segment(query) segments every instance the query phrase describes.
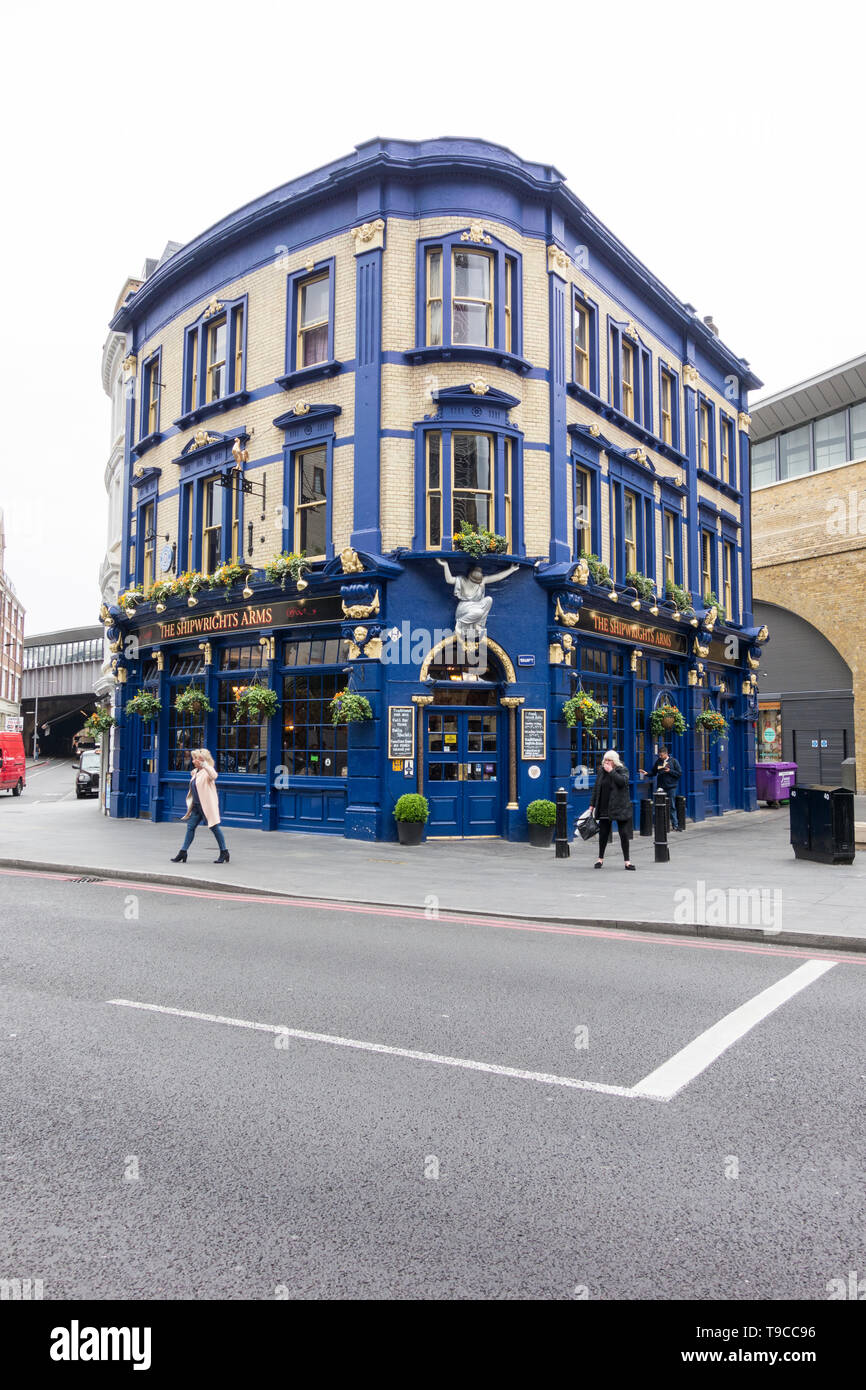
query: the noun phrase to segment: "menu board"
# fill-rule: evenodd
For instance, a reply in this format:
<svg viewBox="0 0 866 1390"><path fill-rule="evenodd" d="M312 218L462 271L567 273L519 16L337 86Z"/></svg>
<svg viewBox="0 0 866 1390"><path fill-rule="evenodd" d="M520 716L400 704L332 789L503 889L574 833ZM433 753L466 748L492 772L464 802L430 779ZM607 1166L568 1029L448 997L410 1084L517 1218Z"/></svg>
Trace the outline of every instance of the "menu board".
<svg viewBox="0 0 866 1390"><path fill-rule="evenodd" d="M409 706L390 706L388 713L388 755L390 759L414 758L415 720L415 706Z"/></svg>
<svg viewBox="0 0 866 1390"><path fill-rule="evenodd" d="M546 709L539 709L521 708L521 760L538 761L546 759Z"/></svg>

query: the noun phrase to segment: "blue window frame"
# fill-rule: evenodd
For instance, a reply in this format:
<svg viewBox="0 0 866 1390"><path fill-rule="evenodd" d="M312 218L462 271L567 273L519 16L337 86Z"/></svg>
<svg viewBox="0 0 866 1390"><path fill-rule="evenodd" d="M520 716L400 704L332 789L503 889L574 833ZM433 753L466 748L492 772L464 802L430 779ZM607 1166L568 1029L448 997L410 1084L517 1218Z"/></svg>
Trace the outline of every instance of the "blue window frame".
<svg viewBox="0 0 866 1390"><path fill-rule="evenodd" d="M134 583L144 585L147 590L156 578L156 533L158 497L155 485L144 496L138 495L135 510L136 524L134 541L130 545L134 547L134 558L133 565Z"/></svg>
<svg viewBox="0 0 866 1390"><path fill-rule="evenodd" d="M600 554L601 539L600 469L597 462L591 461L584 456L573 455L574 519L574 541L573 550L574 558L578 559L583 554Z"/></svg>
<svg viewBox="0 0 866 1390"><path fill-rule="evenodd" d="M659 416L658 437L673 448L682 451L680 394L680 386L679 375L665 361L659 361Z"/></svg>
<svg viewBox="0 0 866 1390"><path fill-rule="evenodd" d="M666 507L662 511L662 593L666 592L666 588L669 581L682 586L682 514Z"/></svg>
<svg viewBox="0 0 866 1390"><path fill-rule="evenodd" d="M700 570L700 598L704 600L710 591L718 593L718 578L717 535L715 530L702 526L700 530L700 552L699 556Z"/></svg>
<svg viewBox="0 0 866 1390"><path fill-rule="evenodd" d="M277 380L286 388L297 382L335 374L342 365L334 360L335 304L335 261L333 257L287 275L287 301L285 375Z"/></svg>
<svg viewBox="0 0 866 1390"><path fill-rule="evenodd" d="M597 396L599 391L599 377L598 306L586 296L580 288L573 287L572 379L575 386L588 390Z"/></svg>
<svg viewBox="0 0 866 1390"><path fill-rule="evenodd" d="M177 424L182 427L194 420L239 403L246 390L247 321L247 296L232 300L220 301L215 297L197 320L186 328L184 340L183 393L183 414Z"/></svg>
<svg viewBox="0 0 866 1390"><path fill-rule="evenodd" d="M640 340L632 323L619 323L609 318L609 400L611 405L622 414L651 431L653 415L651 381L651 352Z"/></svg>
<svg viewBox="0 0 866 1390"><path fill-rule="evenodd" d="M159 436L162 381L161 380L161 348L159 348L144 361L142 369L141 406L139 434L139 442L145 439L151 439L155 442Z"/></svg>
<svg viewBox="0 0 866 1390"><path fill-rule="evenodd" d="M426 238L417 242L416 343L417 350L457 350L462 356L488 352L519 358L522 352L522 257L518 252L475 227L436 238Z"/></svg>
<svg viewBox="0 0 866 1390"><path fill-rule="evenodd" d="M719 442L720 446L719 469L719 477L721 481L735 488L738 488L737 445L737 434L736 423L729 415L719 410Z"/></svg>
<svg viewBox="0 0 866 1390"><path fill-rule="evenodd" d="M618 582L625 584L628 573L635 572L654 579L654 504L652 495L629 476L620 475L613 478L611 493L613 551L611 573Z"/></svg>
<svg viewBox="0 0 866 1390"><path fill-rule="evenodd" d="M721 548L721 588L716 591L724 607L727 621L739 621L740 603L739 560L739 551L736 535L733 531L726 529L722 533Z"/></svg>
<svg viewBox="0 0 866 1390"><path fill-rule="evenodd" d="M698 456L698 468L715 476L717 471L717 453L715 407L708 397L699 392L697 398L698 422L697 440Z"/></svg>

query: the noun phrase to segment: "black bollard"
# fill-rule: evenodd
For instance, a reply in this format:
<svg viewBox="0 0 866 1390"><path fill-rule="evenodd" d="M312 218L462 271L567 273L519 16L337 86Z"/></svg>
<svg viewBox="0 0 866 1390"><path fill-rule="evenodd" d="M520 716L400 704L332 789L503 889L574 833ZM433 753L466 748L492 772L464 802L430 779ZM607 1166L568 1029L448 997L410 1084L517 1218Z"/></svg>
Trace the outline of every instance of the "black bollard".
<svg viewBox="0 0 866 1390"><path fill-rule="evenodd" d="M676 798L676 804L678 823L681 831L685 831L686 825L686 797L679 794Z"/></svg>
<svg viewBox="0 0 866 1390"><path fill-rule="evenodd" d="M556 859L570 857L570 847L568 841L568 823L567 814L568 792L563 788L559 788L556 792L555 854Z"/></svg>
<svg viewBox="0 0 866 1390"><path fill-rule="evenodd" d="M639 832L641 837L652 835L653 831L652 821L653 819L653 806L651 796L648 796L641 799L639 804L640 808L640 819Z"/></svg>
<svg viewBox="0 0 866 1390"><path fill-rule="evenodd" d="M668 797L664 791L658 789L654 798L654 829L655 833L654 848L655 863L667 863L670 859L670 850L667 840L668 808Z"/></svg>

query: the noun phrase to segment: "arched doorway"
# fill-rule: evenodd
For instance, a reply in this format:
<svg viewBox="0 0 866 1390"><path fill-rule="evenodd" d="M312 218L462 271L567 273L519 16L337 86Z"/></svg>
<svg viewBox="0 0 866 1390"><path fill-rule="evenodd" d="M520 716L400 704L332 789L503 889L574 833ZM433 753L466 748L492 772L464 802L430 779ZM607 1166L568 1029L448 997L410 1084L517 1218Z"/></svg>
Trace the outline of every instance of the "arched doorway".
<svg viewBox="0 0 866 1390"><path fill-rule="evenodd" d="M426 833L432 838L500 837L508 783L507 719L499 700L515 673L505 653L488 642L473 650L453 642L432 653L422 672L432 701L424 710L423 749L423 786L430 810Z"/></svg>

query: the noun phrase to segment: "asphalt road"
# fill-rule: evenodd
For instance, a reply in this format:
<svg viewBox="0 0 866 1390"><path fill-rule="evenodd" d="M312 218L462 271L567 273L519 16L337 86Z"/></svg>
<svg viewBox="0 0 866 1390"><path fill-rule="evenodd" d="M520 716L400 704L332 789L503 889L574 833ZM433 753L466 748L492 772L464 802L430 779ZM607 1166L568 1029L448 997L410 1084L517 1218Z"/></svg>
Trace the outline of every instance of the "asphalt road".
<svg viewBox="0 0 866 1390"><path fill-rule="evenodd" d="M0 871L0 1039L3 1051L0 1119L0 1277L43 1279L45 1298L202 1299L344 1298L449 1299L826 1299L828 1281L866 1270L863 1176L866 962L842 956L662 1100L633 1089L719 1021L816 958L815 952L477 920L428 920L420 913L281 904L116 883L76 883Z"/></svg>

